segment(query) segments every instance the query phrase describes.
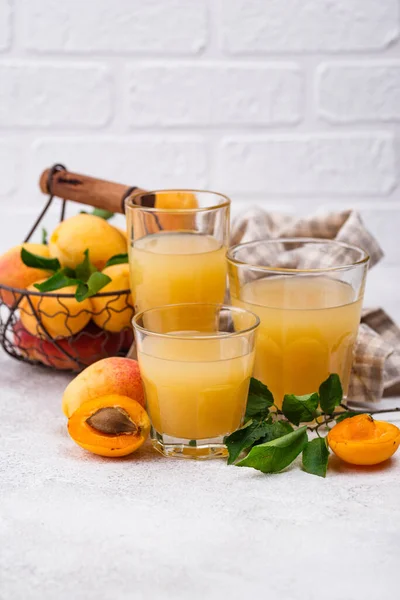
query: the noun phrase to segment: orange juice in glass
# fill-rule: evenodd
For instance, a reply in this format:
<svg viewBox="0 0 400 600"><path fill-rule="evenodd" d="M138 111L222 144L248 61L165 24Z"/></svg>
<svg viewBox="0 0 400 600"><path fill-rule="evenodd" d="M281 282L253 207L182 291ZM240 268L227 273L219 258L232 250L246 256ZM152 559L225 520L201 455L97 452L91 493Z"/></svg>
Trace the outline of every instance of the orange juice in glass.
<svg viewBox="0 0 400 600"><path fill-rule="evenodd" d="M232 304L255 312L261 318L256 347L254 376L264 382L270 389L279 407L282 403L284 395L292 393L302 395L318 391L320 384L332 373L338 373L345 393L347 393L354 346L359 325L368 261L368 256L362 249L339 242L301 238L253 242L236 246L228 250L228 266Z"/></svg>
<svg viewBox="0 0 400 600"><path fill-rule="evenodd" d="M168 306L147 310L135 316L134 323L139 363L145 391L147 407L152 424L152 439L154 447L167 456L179 456L193 458L207 458L227 455L223 438L241 426L245 412L250 378L254 364L254 346L255 334L259 321L257 316L243 309L211 304L186 304Z"/></svg>
<svg viewBox="0 0 400 600"><path fill-rule="evenodd" d="M159 306L180 303L223 303L227 278L225 257L229 236L229 216L230 200L224 196L213 192L187 190L143 192L127 200L126 207L128 224L129 252L132 291L137 312Z"/></svg>

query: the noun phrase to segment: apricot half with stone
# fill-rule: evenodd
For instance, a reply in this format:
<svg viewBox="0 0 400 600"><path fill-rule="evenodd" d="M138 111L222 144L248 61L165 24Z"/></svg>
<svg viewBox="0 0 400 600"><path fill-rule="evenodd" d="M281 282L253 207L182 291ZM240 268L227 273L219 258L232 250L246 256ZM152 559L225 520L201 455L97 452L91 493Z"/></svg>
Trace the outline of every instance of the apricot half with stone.
<svg viewBox="0 0 400 600"><path fill-rule="evenodd" d="M142 445L148 436L150 429L149 417L143 407L136 401L126 396L113 394L99 397L84 403L73 413L68 422L68 431L72 439L81 447L97 455L109 457L121 457L132 453Z"/></svg>
<svg viewBox="0 0 400 600"><path fill-rule="evenodd" d="M400 443L400 429L391 423L374 420L371 415L365 414L355 416L345 419L333 427L330 431L327 437L329 445L333 452L340 458L346 462L357 465L373 465L381 463L391 457L396 451Z"/></svg>

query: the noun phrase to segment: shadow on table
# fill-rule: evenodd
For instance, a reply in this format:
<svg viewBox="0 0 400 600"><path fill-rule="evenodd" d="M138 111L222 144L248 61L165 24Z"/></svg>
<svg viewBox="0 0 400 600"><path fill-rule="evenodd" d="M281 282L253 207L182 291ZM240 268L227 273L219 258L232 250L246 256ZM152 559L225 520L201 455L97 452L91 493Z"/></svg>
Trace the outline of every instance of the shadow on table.
<svg viewBox="0 0 400 600"><path fill-rule="evenodd" d="M341 473L354 475L355 473L366 474L380 472L388 472L396 468L396 459L393 457L379 464L370 466L366 465L362 466L352 465L341 460L337 456L332 455L329 460L328 473Z"/></svg>
<svg viewBox="0 0 400 600"><path fill-rule="evenodd" d="M136 451L129 455L124 457L103 457L89 452L79 447L70 439L71 444L68 446L62 446L60 449L60 454L65 457L79 461L103 463L106 462L110 463L114 462L118 463L125 462L134 462L138 461L142 463L163 459L162 455L155 450L153 448L149 440L147 440L143 446Z"/></svg>

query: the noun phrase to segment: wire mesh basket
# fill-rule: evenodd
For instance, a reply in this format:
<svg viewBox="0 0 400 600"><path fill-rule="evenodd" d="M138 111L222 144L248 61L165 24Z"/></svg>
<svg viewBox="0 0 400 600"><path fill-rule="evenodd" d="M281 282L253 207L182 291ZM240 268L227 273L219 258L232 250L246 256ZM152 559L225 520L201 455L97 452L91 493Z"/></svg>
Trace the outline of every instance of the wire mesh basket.
<svg viewBox="0 0 400 600"><path fill-rule="evenodd" d="M59 370L79 371L100 359L112 356L125 356L133 343L133 332L130 324L134 311L130 289L98 293L87 301L78 304L73 293L63 293L63 289L50 292L42 292L8 286L0 283L0 343L4 350L15 359ZM135 188L69 173L61 164L44 172L40 182L41 189L49 194L48 201L24 241L29 240L49 208L56 194L54 188L58 186L57 195L63 194L60 221L64 220L66 198L115 212L123 212L124 200Z"/></svg>

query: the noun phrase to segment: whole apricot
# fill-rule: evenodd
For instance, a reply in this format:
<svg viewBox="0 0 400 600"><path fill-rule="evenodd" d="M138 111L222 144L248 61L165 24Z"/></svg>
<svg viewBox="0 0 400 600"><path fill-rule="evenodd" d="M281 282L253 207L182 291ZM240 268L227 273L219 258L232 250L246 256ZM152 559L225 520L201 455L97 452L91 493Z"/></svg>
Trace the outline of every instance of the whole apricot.
<svg viewBox="0 0 400 600"><path fill-rule="evenodd" d="M77 333L85 327L91 318L92 312L92 306L90 298L79 302L72 296L76 290L76 286L70 286L50 292L39 294L37 289L32 285L27 288L28 291L34 292L34 294L29 294L23 298L20 304L20 320L27 331L33 335L40 337L47 337L47 333L53 338L64 337L68 337ZM63 297L63 295L71 295L71 297ZM36 283L40 283L45 280L41 280Z"/></svg>
<svg viewBox="0 0 400 600"><path fill-rule="evenodd" d="M198 208L198 202L196 196L193 192L182 190L168 190L170 191L154 192L149 193L154 199L154 210L142 213L140 218L135 219L135 230L137 238L152 233L156 233L162 230L194 230L196 216L190 209Z"/></svg>
<svg viewBox="0 0 400 600"><path fill-rule="evenodd" d="M147 438L150 430L150 420L144 408L137 402L129 397L116 394L99 396L85 403L73 413L68 422L68 431L72 439L81 447L95 454L108 457L120 457L130 454L139 448Z"/></svg>
<svg viewBox="0 0 400 600"><path fill-rule="evenodd" d="M129 293L112 296L96 296L92 297L92 303L94 312L93 319L98 326L109 331L118 332L130 326L134 312L131 293ZM102 272L111 278L111 282L101 289L101 293L109 293L113 291L122 291L130 288L129 267L127 263L112 265L104 269Z"/></svg>
<svg viewBox="0 0 400 600"><path fill-rule="evenodd" d="M111 357L99 361L83 370L76 378L69 383L64 392L62 402L62 408L64 413L68 418L84 403L97 397L105 395L116 394L126 396L140 403L144 408L145 404L143 386L138 364L135 360L127 358L117 357Z"/></svg>
<svg viewBox="0 0 400 600"><path fill-rule="evenodd" d="M155 208L170 209L174 210L181 209L188 209L197 208L198 204L197 199L194 193L189 191L183 190L167 190L156 194L155 203Z"/></svg>
<svg viewBox="0 0 400 600"><path fill-rule="evenodd" d="M198 202L194 193L184 190L172 190L170 191L164 191L156 194L155 203L155 208L164 209L169 209L171 213L166 212L158 213L158 220L163 230L192 230L194 227L195 217L192 213L178 212L172 212L181 210L194 209L198 207Z"/></svg>
<svg viewBox="0 0 400 600"><path fill-rule="evenodd" d="M73 268L82 262L85 250L89 249L89 259L99 270L103 269L108 259L114 255L128 252L126 240L119 230L100 217L87 214L78 214L60 223L52 234L49 243L50 254L57 258L62 266Z"/></svg>
<svg viewBox="0 0 400 600"><path fill-rule="evenodd" d="M44 276L48 273L43 270L29 267L24 264L21 259L21 249L24 248L32 253L46 258L50 256L49 247L44 244L26 243L12 248L0 257L0 284L20 289L24 289ZM20 295L11 291L1 290L0 295L1 299L10 307L19 299Z"/></svg>
<svg viewBox="0 0 400 600"><path fill-rule="evenodd" d="M365 414L355 416L345 419L333 427L330 431L327 437L329 445L333 452L340 458L346 462L357 465L373 465L381 463L391 457L396 451L400 443L400 429L394 425L387 422L374 420L371 415Z"/></svg>
<svg viewBox="0 0 400 600"><path fill-rule="evenodd" d="M121 234L124 239L126 243L126 248L128 245L127 232L125 227L125 229L119 228L121 227L116 227L117 231Z"/></svg>

